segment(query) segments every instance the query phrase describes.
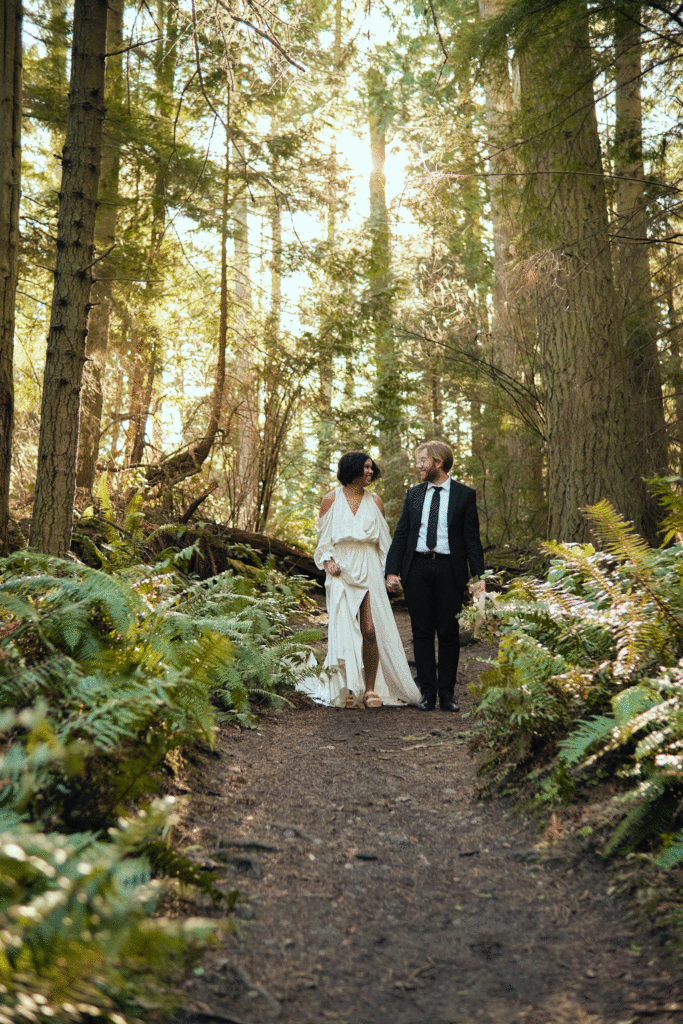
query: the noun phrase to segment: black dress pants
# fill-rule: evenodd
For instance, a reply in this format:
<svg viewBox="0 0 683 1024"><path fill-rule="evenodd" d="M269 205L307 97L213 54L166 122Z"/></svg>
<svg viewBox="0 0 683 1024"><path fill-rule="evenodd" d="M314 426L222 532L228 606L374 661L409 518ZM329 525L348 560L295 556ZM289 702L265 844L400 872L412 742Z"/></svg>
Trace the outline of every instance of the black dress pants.
<svg viewBox="0 0 683 1024"><path fill-rule="evenodd" d="M417 678L416 682L423 695L454 693L459 655L459 625L457 617L462 607L464 592L455 583L450 556L422 556L415 554L412 560L407 579L404 583L404 593L411 621ZM438 636L439 648L438 679L434 635Z"/></svg>

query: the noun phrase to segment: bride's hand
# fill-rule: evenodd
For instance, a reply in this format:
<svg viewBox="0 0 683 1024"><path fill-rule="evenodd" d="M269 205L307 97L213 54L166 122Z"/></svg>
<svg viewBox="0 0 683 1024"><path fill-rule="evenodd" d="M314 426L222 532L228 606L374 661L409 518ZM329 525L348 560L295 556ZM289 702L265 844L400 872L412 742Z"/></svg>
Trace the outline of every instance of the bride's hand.
<svg viewBox="0 0 683 1024"><path fill-rule="evenodd" d="M386 587L388 591L392 592L396 592L402 590L400 579L397 575L388 575L386 579Z"/></svg>
<svg viewBox="0 0 683 1024"><path fill-rule="evenodd" d="M338 564L334 559L329 559L324 563L326 571L332 576L336 577L340 576L341 572L341 568Z"/></svg>

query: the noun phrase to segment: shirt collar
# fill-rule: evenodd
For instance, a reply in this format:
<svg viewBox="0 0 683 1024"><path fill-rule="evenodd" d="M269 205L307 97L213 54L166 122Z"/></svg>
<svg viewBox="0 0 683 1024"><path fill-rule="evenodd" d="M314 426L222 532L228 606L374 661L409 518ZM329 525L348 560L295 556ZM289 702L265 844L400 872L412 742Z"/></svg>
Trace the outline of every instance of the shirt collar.
<svg viewBox="0 0 683 1024"><path fill-rule="evenodd" d="M446 480L440 484L436 485L430 481L428 484L428 490L434 490L437 486L441 488L444 492L449 492L451 480L450 476L447 476Z"/></svg>

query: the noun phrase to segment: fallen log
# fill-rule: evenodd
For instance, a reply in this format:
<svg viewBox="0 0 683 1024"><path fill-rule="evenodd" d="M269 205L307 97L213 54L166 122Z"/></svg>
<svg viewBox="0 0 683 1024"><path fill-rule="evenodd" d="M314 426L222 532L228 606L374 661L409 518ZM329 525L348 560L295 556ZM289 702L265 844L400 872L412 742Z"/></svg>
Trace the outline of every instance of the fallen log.
<svg viewBox="0 0 683 1024"><path fill-rule="evenodd" d="M240 556L233 550L241 545L252 548L264 562L269 556L273 556L280 571L293 575L304 575L324 586L325 573L318 568L310 554L280 539L265 534L236 529L225 525L205 522L198 526L183 527L185 531L201 538L200 551L194 556L189 571L204 577L222 572L231 567L230 560ZM168 546L171 538L179 536L179 526L169 523L167 528L162 527L156 531L156 537L152 550ZM199 561L205 561L207 566L201 566Z"/></svg>

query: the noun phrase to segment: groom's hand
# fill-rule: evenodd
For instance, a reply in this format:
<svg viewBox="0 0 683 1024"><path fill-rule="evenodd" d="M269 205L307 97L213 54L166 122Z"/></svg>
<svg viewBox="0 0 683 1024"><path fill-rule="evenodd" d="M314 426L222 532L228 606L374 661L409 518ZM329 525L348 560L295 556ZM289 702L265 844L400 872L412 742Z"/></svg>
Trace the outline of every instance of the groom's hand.
<svg viewBox="0 0 683 1024"><path fill-rule="evenodd" d="M388 575L386 579L386 587L389 592L396 592L402 589L400 578L396 575Z"/></svg>

